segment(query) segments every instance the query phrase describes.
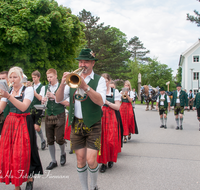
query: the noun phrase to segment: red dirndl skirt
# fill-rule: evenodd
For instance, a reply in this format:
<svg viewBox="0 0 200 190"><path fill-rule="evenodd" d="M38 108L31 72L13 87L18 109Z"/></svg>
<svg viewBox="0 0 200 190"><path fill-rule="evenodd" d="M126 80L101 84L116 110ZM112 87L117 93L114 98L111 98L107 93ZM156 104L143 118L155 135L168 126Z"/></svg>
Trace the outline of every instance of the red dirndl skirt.
<svg viewBox="0 0 200 190"><path fill-rule="evenodd" d="M130 133L134 134L135 132L135 126L134 115L132 105L130 102L126 103L127 102L122 102L121 106L120 107L120 112L123 126L124 132L123 130L123 135L126 136L130 134L128 133Z"/></svg>
<svg viewBox="0 0 200 190"><path fill-rule="evenodd" d="M100 163L106 164L108 162L113 161L111 162L116 162L117 160L117 156L119 151L119 147L118 142L119 144L118 127L118 122L116 117L115 110L114 110L109 107L104 106L102 107L103 115L103 116L101 120L102 125L101 142L101 155L98 155L97 158L97 162Z"/></svg>
<svg viewBox="0 0 200 190"><path fill-rule="evenodd" d="M0 172L1 170L0 177L0 182L4 182L6 184L12 183L16 186L20 186L22 183L27 181L29 172L30 165L31 151L29 132L28 131L26 117L28 115L30 115L30 113L19 114L13 113L9 112L11 113L6 117L3 128L0 141Z"/></svg>
<svg viewBox="0 0 200 190"><path fill-rule="evenodd" d="M67 119L65 127L64 138L64 139L69 140L70 140L71 128L71 124L69 127L68 124L68 116Z"/></svg>

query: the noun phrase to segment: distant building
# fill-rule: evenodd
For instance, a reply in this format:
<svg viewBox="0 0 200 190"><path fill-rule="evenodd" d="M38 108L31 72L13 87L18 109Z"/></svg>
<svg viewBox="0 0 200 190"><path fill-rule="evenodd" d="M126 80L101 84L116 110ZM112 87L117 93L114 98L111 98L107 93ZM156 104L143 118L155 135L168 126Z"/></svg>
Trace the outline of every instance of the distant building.
<svg viewBox="0 0 200 190"><path fill-rule="evenodd" d="M187 90L188 93L191 88L194 94L196 94L197 93L200 86L199 76L200 70L200 39L197 39L199 40L188 49L180 55L179 65L182 69L182 80L181 85L182 83L182 88Z"/></svg>

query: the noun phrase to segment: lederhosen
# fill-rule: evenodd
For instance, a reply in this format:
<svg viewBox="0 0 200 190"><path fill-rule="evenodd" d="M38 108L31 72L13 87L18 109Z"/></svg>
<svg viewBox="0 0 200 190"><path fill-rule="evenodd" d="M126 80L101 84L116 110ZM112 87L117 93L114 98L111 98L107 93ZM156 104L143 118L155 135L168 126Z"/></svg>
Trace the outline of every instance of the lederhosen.
<svg viewBox="0 0 200 190"><path fill-rule="evenodd" d="M159 108L159 115L161 115L166 114L167 116L167 109L168 105L167 100L167 96L165 93L164 99L161 99L161 95L159 95L159 106L158 104ZM164 104L165 105L160 105L160 102L163 102Z"/></svg>
<svg viewBox="0 0 200 190"><path fill-rule="evenodd" d="M40 102L34 95L34 98L32 102L30 107L31 109L31 111L30 111L34 124L39 125L40 127L42 120L42 115L41 117L42 111L43 110L38 110L33 106L35 105L39 105L41 104L41 100ZM36 90L37 93L39 94L42 87L42 84L40 84Z"/></svg>
<svg viewBox="0 0 200 190"><path fill-rule="evenodd" d="M30 106L24 113L18 109L8 100L8 104L10 108L10 113L6 118L2 132L2 135L0 141L0 182L4 182L7 184L11 183L16 186L20 186L23 182L27 181L27 178L36 174L43 174L43 171L37 148L35 131L32 119L30 115ZM24 85L22 91L19 97L14 97L18 100L22 102L24 98L24 92L26 88ZM8 176L7 172L11 172L11 176ZM21 171L24 173L19 173ZM5 173L7 175L5 178ZM4 176L4 178L1 177Z"/></svg>
<svg viewBox="0 0 200 190"><path fill-rule="evenodd" d="M46 113L45 122L45 130L46 132L47 142L49 145L53 145L55 141L60 145L63 145L65 142L64 137L65 121L66 123L65 109L64 105L55 102L55 100L48 100ZM46 94L48 85L46 85L45 88L45 96ZM58 88L57 88L55 92L56 92Z"/></svg>

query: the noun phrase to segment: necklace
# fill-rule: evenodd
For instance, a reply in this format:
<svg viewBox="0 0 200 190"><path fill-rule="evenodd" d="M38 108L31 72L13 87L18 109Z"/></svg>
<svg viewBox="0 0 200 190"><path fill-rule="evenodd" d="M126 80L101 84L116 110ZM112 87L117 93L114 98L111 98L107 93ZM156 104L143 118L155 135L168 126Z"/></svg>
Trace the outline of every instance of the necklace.
<svg viewBox="0 0 200 190"><path fill-rule="evenodd" d="M17 90L16 91L13 87L14 92L17 94L21 87Z"/></svg>

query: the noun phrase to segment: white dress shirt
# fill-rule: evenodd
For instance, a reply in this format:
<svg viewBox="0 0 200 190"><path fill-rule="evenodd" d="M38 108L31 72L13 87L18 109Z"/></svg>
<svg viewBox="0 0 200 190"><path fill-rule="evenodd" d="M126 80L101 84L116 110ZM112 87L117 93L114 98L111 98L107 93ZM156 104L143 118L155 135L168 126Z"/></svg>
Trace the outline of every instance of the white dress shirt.
<svg viewBox="0 0 200 190"><path fill-rule="evenodd" d="M106 91L107 89L105 79L102 77L100 77L96 90L96 92L97 92L101 95L103 102L104 103L105 103L106 97ZM81 102L77 100L75 100L75 104L74 105L75 111L74 113L75 117L80 118L80 119L84 117L82 115ZM67 99L70 95L70 87L67 85L66 84L64 91L64 97L62 101L61 102ZM92 71L90 75L87 76L84 80L86 83L87 84L89 83L91 79L94 79L94 72ZM77 94L77 91L76 92Z"/></svg>
<svg viewBox="0 0 200 190"><path fill-rule="evenodd" d="M34 91L36 91L36 90L40 85L42 83L35 84L35 82L33 87Z"/></svg>
<svg viewBox="0 0 200 190"><path fill-rule="evenodd" d="M176 103L180 103L180 99L179 98L181 90L179 92L177 89L177 96Z"/></svg>
<svg viewBox="0 0 200 190"><path fill-rule="evenodd" d="M54 85L50 85L50 91L54 94L58 87L59 83L58 82ZM44 85L41 89L40 94L42 97L45 97L45 87Z"/></svg>
<svg viewBox="0 0 200 190"><path fill-rule="evenodd" d="M119 89L115 89L115 94L114 101L118 101L117 100L121 101L121 95L118 90ZM108 94L105 95L111 96L111 87Z"/></svg>
<svg viewBox="0 0 200 190"><path fill-rule="evenodd" d="M161 95L160 99L163 99L164 101L160 101L160 105L164 105L165 97L165 94ZM171 102L169 96L167 94L167 101L168 103ZM159 95L157 98L157 102L159 102Z"/></svg>

